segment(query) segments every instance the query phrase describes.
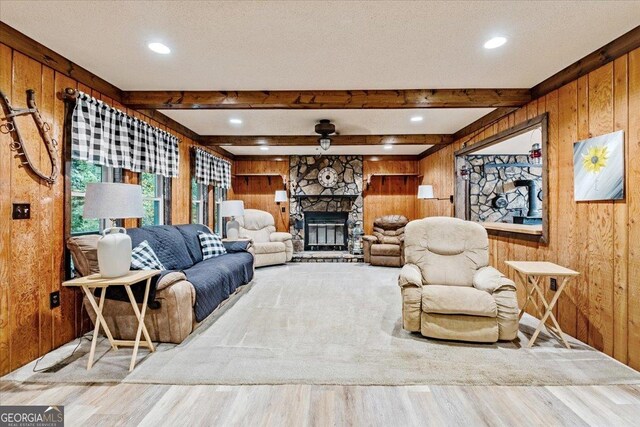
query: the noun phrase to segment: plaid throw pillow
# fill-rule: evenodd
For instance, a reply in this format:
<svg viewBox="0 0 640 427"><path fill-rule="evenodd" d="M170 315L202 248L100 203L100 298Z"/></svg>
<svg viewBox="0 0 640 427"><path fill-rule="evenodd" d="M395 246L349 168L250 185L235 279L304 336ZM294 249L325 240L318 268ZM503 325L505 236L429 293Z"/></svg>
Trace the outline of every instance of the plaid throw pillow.
<svg viewBox="0 0 640 427"><path fill-rule="evenodd" d="M166 270L149 244L146 239L132 250L132 257L131 268L135 270Z"/></svg>
<svg viewBox="0 0 640 427"><path fill-rule="evenodd" d="M203 255L203 260L219 256L227 253L225 248L219 236L209 233L199 231L198 234L199 239Z"/></svg>

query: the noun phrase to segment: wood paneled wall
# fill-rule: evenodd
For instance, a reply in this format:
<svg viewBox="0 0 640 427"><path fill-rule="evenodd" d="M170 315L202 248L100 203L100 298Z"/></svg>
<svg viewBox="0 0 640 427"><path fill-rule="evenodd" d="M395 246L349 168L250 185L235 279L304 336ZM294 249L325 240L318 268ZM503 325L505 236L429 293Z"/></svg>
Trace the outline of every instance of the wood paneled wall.
<svg viewBox="0 0 640 427"><path fill-rule="evenodd" d="M81 296L79 292L60 287L65 273L64 258L64 237L65 215L63 174L51 188L41 183L24 168L9 147L10 135L0 134L0 376L25 364L78 336L88 324L81 310ZM56 96L67 87L77 88L109 104L173 133L181 139L180 148L181 159L180 175L172 184L172 223L187 223L190 218L190 184L189 147L196 143L181 135L99 93L0 43L0 88L8 97L14 107L26 107L26 89L36 90L36 102L44 120L50 124L53 137L60 142L57 153L59 164L63 164L63 135L65 104ZM46 150L30 116L18 118L25 145L31 156L46 171L49 165ZM10 220L13 202L31 203L32 215L30 220ZM52 310L49 307L49 292L60 290L61 306ZM125 182L138 183L138 174L126 172ZM126 226L136 226L136 220L128 220Z"/></svg>
<svg viewBox="0 0 640 427"><path fill-rule="evenodd" d="M545 112L549 113L549 141L548 145L549 193L546 197L550 214L550 240L548 246L512 238L491 236L490 241L491 264L514 277L504 264L504 260L546 260L558 263L581 272L580 277L569 286L559 301L557 309L558 319L564 331L636 369L640 369L640 239L640 137L640 48L630 53L528 104L498 122L484 129L468 141L464 139L423 159L420 164L424 182L433 184L437 195L443 197L453 192L454 168L454 153L464 142L471 143L479 141L509 127ZM573 198L573 143L579 140L616 131L625 130L626 199L621 201L587 202L576 203ZM421 216L453 215L453 206L446 201L424 201L417 210Z"/></svg>
<svg viewBox="0 0 640 427"><path fill-rule="evenodd" d="M237 159L233 164L233 175L232 190L228 195L229 199L243 200L246 208L263 210L273 214L277 231L289 232L289 203L281 203L279 207L274 201L275 191L284 189L283 176L288 179L289 169L288 157L284 156L282 160L264 159ZM285 212L281 212L281 208L285 208Z"/></svg>
<svg viewBox="0 0 640 427"><path fill-rule="evenodd" d="M399 158L395 159L387 157L383 159L375 160L366 157L363 164L363 172L365 181L364 202L364 230L366 234L371 234L373 230L373 222L377 217L394 214L406 216L410 220L416 219L418 203L417 192L419 182L418 175L418 161L414 159ZM366 189L366 181L371 175L370 184ZM408 174L403 176L397 174Z"/></svg>

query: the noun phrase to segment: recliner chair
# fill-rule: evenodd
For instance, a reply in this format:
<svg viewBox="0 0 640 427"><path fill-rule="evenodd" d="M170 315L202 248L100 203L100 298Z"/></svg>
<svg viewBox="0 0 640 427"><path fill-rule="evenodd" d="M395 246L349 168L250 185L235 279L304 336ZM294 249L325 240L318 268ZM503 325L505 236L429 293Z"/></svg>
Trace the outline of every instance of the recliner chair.
<svg viewBox="0 0 640 427"><path fill-rule="evenodd" d="M265 211L253 209L244 209L244 216L236 218L240 225L239 232L239 237L252 239L253 247L255 251L255 267L280 264L284 264L292 259L293 253L292 234L284 232L276 232L274 217L269 213Z"/></svg>
<svg viewBox="0 0 640 427"><path fill-rule="evenodd" d="M374 226L373 235L367 235L363 236L364 251L364 261L368 262L372 265L400 267L404 264L404 239L405 225L409 222L406 217L399 215L388 215L374 219Z"/></svg>
<svg viewBox="0 0 640 427"><path fill-rule="evenodd" d="M514 282L492 267L488 266L489 261L487 232L480 224L449 217L431 217L409 222L405 229L405 264L400 272L399 281L403 302L402 311L403 329L410 331L419 331L422 335L433 338L479 342L495 342L499 340L514 340L518 331L518 304Z"/></svg>

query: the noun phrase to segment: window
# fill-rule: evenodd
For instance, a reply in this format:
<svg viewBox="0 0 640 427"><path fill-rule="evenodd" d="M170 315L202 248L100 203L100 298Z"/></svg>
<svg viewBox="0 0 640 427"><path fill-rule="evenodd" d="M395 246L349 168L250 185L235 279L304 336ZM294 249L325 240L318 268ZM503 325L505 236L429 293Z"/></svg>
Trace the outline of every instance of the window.
<svg viewBox="0 0 640 427"><path fill-rule="evenodd" d="M99 182L115 182L116 169L97 165L73 158L71 166L71 234L75 235L99 233L109 226L106 219L87 219L83 218L83 213L86 187L88 183Z"/></svg>
<svg viewBox="0 0 640 427"><path fill-rule="evenodd" d="M155 225L160 225L164 224L165 217L164 212L164 179L162 176L148 173L140 173L140 182L142 187L144 215L142 219L142 226Z"/></svg>
<svg viewBox="0 0 640 427"><path fill-rule="evenodd" d="M207 201L208 195L208 189L206 185L198 183L192 177L191 186L191 224L207 224L207 209L208 205Z"/></svg>
<svg viewBox="0 0 640 427"><path fill-rule="evenodd" d="M220 215L221 202L227 199L227 190L219 187L214 187L214 199L215 203L214 216L214 232L221 236L223 228L222 219Z"/></svg>

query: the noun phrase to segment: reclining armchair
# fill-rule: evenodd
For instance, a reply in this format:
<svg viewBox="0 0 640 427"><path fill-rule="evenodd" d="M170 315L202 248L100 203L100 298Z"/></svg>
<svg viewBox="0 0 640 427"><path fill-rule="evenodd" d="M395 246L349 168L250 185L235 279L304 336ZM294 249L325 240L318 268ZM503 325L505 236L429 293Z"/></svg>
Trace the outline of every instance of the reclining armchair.
<svg viewBox="0 0 640 427"><path fill-rule="evenodd" d="M518 307L515 283L489 265L487 231L479 224L448 217L431 217L410 222L406 227L405 240L405 264L400 272L399 281L402 297L402 317L404 329L434 338L478 342L492 342L515 339L518 331Z"/></svg>
<svg viewBox="0 0 640 427"><path fill-rule="evenodd" d="M252 239L253 247L255 251L255 267L280 264L284 264L292 259L293 251L292 234L284 232L276 232L274 217L269 213L265 211L252 209L244 209L244 216L237 218L239 225L239 237Z"/></svg>
<svg viewBox="0 0 640 427"><path fill-rule="evenodd" d="M404 263L404 259L403 252L404 246L403 242L404 238L405 226L408 222L406 217L399 215L388 215L375 219L373 235L367 235L363 236L364 251L364 261L373 265L401 267Z"/></svg>

